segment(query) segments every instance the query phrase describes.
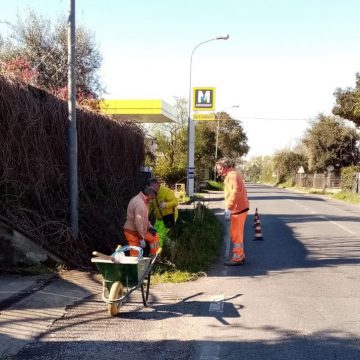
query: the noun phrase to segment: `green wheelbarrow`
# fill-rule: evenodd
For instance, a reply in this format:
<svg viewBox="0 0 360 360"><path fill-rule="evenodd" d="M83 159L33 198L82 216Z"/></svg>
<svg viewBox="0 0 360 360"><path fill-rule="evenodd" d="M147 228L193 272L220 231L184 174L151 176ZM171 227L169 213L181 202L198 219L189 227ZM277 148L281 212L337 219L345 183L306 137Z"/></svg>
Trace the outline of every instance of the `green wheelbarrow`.
<svg viewBox="0 0 360 360"><path fill-rule="evenodd" d="M133 246L125 246L110 256L95 252L92 254L97 256L91 259L91 262L95 264L103 278L102 300L107 304L108 311L111 316L117 316L123 303L127 301L131 293L137 289L141 289L143 304L146 308L148 299L150 286L151 272L152 268L161 252L161 247L154 257L143 257L141 248ZM125 256L123 252L131 249L136 250L140 253L138 257Z"/></svg>

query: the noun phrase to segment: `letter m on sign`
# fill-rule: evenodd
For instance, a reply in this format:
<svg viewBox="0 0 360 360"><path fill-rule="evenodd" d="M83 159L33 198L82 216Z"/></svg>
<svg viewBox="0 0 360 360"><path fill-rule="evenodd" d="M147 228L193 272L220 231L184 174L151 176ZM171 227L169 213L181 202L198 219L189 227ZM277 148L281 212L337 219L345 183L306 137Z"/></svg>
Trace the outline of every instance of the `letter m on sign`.
<svg viewBox="0 0 360 360"><path fill-rule="evenodd" d="M206 111L215 109L215 88L193 88L193 110L196 111L202 110Z"/></svg>

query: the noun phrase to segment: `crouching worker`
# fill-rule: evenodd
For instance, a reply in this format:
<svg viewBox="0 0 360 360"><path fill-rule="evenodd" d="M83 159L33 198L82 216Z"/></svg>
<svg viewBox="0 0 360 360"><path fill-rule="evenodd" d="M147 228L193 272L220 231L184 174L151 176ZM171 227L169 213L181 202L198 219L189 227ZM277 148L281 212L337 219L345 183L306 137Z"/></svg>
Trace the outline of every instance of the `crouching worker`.
<svg viewBox="0 0 360 360"><path fill-rule="evenodd" d="M146 187L131 199L128 205L126 220L124 227L124 235L129 246L137 246L145 249L147 242L150 249L150 256L154 256L159 248L159 236L149 222L148 217L148 211L147 206L149 202L155 199L156 193L151 187ZM130 250L130 256L138 256L137 250Z"/></svg>
<svg viewBox="0 0 360 360"><path fill-rule="evenodd" d="M167 187L160 184L159 180L155 178L148 179L148 186L156 191L156 195L155 200L150 202L148 208L149 214L151 214L155 219L163 222L166 229L169 229L175 226L175 223L178 217L178 201L175 195L174 191ZM155 223L155 221L152 222Z"/></svg>

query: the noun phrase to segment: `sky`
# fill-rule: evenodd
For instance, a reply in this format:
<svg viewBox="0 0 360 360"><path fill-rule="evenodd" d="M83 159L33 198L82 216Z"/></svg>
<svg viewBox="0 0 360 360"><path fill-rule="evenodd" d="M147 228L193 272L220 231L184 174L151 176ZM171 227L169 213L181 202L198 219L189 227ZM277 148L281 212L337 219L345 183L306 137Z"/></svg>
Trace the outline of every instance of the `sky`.
<svg viewBox="0 0 360 360"><path fill-rule="evenodd" d="M229 39L214 41L201 45L194 52L191 70L193 87L216 87L216 111L226 111L234 118L240 120L248 138L250 151L247 157L271 154L278 150L289 149L295 146L309 124L319 113L330 114L335 101L333 94L336 88L355 87L355 74L360 71L360 1L356 0L145 0L121 1L117 0L76 0L76 22L85 26L93 32L103 58L101 76L107 92L103 97L111 99L162 99L173 106L175 97L189 98L190 80L190 57L195 46L204 41L229 34ZM17 13L24 14L29 7L46 17L57 19L59 15L68 13L69 0L0 0L1 6L0 21L15 22ZM0 23L0 32L7 26Z"/></svg>

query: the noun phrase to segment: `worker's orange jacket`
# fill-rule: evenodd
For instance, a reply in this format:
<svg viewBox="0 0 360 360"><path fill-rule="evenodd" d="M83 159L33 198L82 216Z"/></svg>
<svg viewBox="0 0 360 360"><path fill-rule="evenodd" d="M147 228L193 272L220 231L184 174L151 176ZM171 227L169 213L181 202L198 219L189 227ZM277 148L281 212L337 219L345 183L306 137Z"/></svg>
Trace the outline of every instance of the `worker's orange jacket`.
<svg viewBox="0 0 360 360"><path fill-rule="evenodd" d="M249 210L249 203L245 186L240 174L233 169L231 169L226 175L224 181L224 191L226 207L230 210L232 214L238 214Z"/></svg>

